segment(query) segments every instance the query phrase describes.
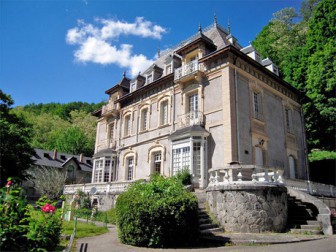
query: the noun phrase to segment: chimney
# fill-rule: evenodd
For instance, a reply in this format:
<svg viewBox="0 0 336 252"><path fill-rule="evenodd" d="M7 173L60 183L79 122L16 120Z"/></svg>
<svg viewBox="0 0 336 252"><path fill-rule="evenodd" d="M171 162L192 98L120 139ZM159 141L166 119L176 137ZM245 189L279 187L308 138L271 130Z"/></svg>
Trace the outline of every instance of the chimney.
<svg viewBox="0 0 336 252"><path fill-rule="evenodd" d="M81 162L82 164L83 160L83 154L80 154L79 158L79 162Z"/></svg>
<svg viewBox="0 0 336 252"><path fill-rule="evenodd" d="M54 149L53 158L53 160L56 160L57 158L57 149Z"/></svg>

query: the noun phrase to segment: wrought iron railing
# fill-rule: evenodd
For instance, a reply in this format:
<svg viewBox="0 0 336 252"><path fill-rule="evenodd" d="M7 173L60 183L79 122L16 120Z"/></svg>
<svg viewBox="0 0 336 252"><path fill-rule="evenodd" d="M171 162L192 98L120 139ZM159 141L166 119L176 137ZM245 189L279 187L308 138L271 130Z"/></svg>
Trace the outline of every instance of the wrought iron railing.
<svg viewBox="0 0 336 252"><path fill-rule="evenodd" d="M174 75L174 79L177 80L181 79L182 77L187 76L196 72L200 70L200 66L198 62L198 60L194 60L186 64L179 68L175 69Z"/></svg>
<svg viewBox="0 0 336 252"><path fill-rule="evenodd" d="M196 125L204 126L205 120L204 114L202 112L198 111L192 111L183 115L179 116L179 120L178 127L180 128L187 127L191 126Z"/></svg>

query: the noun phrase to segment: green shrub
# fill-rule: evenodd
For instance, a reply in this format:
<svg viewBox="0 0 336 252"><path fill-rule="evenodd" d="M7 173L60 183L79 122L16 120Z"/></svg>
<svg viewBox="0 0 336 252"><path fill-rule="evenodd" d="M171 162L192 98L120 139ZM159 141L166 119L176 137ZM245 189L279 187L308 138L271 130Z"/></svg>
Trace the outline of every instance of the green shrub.
<svg viewBox="0 0 336 252"><path fill-rule="evenodd" d="M190 173L188 168L185 168L180 171L179 170L175 176L178 180L180 180L183 185L191 185L192 183L192 177Z"/></svg>
<svg viewBox="0 0 336 252"><path fill-rule="evenodd" d="M178 246L189 245L196 242L198 237L198 227L197 198L191 193L186 191L182 183L177 178L171 178L165 179L159 176L154 176L149 183L139 182L135 182L122 194L117 198L116 211L119 238L124 243L137 246L156 247L174 247Z"/></svg>
<svg viewBox="0 0 336 252"><path fill-rule="evenodd" d="M4 187L0 189L0 251L22 251L26 250L27 240L25 236L28 231L28 220L26 217L28 216L27 203L26 199L23 196L23 192L21 188L15 184Z"/></svg>
<svg viewBox="0 0 336 252"><path fill-rule="evenodd" d="M44 208L44 213L40 207L36 210L30 205L28 205L26 200L22 193L22 188L13 183L8 186L8 182L5 188L0 189L0 251L54 251L59 242L62 222L59 213L55 212L55 207L51 206L51 208Z"/></svg>
<svg viewBox="0 0 336 252"><path fill-rule="evenodd" d="M54 251L58 244L59 244L62 227L61 214L59 209L54 213L47 213L43 212L39 209L35 211L32 206L27 206L30 212L29 217L29 230L27 234L28 241L29 247L31 251Z"/></svg>

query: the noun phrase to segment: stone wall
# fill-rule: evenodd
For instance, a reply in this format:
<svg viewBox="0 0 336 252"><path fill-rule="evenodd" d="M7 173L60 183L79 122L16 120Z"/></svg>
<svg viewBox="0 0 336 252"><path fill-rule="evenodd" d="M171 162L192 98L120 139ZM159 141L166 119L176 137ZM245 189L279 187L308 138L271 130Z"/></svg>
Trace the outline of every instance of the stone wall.
<svg viewBox="0 0 336 252"><path fill-rule="evenodd" d="M229 186L223 186L220 188L207 188L207 200L210 210L215 216L225 230L230 232L253 233L272 231L279 232L284 231L287 221L287 197L286 188L282 186L252 186L233 185Z"/></svg>

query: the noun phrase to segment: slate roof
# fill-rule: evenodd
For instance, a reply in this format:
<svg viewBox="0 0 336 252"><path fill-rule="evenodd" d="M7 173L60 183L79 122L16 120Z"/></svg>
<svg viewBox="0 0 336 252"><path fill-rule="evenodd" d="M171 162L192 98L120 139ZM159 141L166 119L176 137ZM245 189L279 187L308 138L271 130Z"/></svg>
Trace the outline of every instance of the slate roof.
<svg viewBox="0 0 336 252"><path fill-rule="evenodd" d="M53 159L54 151L49 151L41 149L33 149L35 150L35 154L32 158L34 161L35 165L44 166L48 167L63 168L65 164L69 162L70 160L74 160L78 165L81 170L84 171L91 172L92 170L92 158L90 157L83 156L83 162L79 162L80 158L80 156L79 155L75 155L63 153L57 153L56 157L57 158Z"/></svg>

